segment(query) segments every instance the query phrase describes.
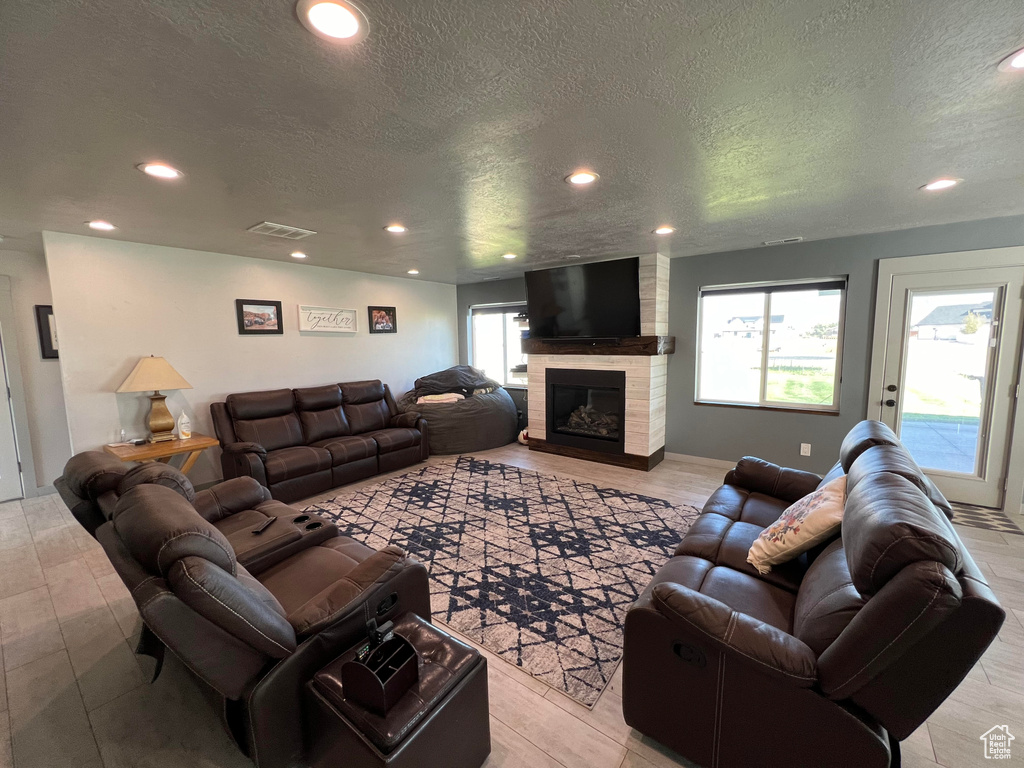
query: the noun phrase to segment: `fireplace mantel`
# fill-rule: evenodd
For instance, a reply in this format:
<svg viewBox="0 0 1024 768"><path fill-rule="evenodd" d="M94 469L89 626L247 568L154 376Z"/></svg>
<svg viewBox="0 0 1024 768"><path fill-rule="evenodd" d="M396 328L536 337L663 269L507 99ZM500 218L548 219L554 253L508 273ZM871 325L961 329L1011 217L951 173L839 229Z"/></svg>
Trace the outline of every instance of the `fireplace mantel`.
<svg viewBox="0 0 1024 768"><path fill-rule="evenodd" d="M640 336L614 339L524 339L521 347L528 356L528 403L530 434L529 448L647 471L663 459L665 451L665 422L667 391L668 356L675 351L675 337L668 335L668 305L670 260L660 253L640 256L639 276L640 304ZM625 397L622 448L614 453L562 444L550 443L546 440L548 413L547 373L552 369L591 371L617 371L625 374Z"/></svg>
<svg viewBox="0 0 1024 768"><path fill-rule="evenodd" d="M613 339L582 339L578 340L568 339L522 339L522 351L527 354L554 355L608 355L631 356L652 356L673 354L675 350L675 336L641 336Z"/></svg>

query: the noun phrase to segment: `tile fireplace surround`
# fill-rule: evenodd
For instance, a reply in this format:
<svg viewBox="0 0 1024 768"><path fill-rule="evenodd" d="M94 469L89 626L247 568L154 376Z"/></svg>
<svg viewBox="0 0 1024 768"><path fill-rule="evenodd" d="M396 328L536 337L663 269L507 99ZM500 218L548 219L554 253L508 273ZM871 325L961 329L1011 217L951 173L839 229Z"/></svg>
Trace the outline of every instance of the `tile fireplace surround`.
<svg viewBox="0 0 1024 768"><path fill-rule="evenodd" d="M563 354L549 354L553 346L549 344L534 345L532 349L544 349L540 354L528 348L528 409L531 449L590 459L647 470L659 463L664 454L668 353L674 346L654 337L665 337L668 332L668 308L669 258L660 254L640 256L641 339L649 340L647 344L623 344L623 354L603 354L615 349L605 344L596 349L590 341L577 344L559 342L558 351L565 350ZM621 371L625 375L624 453L616 455L551 445L545 441L547 369L566 369L584 371Z"/></svg>

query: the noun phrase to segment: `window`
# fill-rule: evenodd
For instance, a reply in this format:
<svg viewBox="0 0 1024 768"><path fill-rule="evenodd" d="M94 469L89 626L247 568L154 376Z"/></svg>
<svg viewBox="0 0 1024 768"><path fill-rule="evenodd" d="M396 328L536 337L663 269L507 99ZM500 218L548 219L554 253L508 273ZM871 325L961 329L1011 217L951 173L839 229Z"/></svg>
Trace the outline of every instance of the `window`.
<svg viewBox="0 0 1024 768"><path fill-rule="evenodd" d="M696 398L698 402L829 411L838 412L846 278L787 284L711 287L701 288L699 302L698 369Z"/></svg>
<svg viewBox="0 0 1024 768"><path fill-rule="evenodd" d="M526 304L471 307L472 365L505 386L527 386L526 358L521 349L522 332L529 327L525 318Z"/></svg>

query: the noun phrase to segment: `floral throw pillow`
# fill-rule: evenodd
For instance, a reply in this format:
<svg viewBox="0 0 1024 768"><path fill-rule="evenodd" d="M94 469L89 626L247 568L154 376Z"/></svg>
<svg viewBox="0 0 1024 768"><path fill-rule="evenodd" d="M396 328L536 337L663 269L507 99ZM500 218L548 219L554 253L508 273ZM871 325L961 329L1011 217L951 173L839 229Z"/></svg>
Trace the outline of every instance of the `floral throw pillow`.
<svg viewBox="0 0 1024 768"><path fill-rule="evenodd" d="M841 526L845 501L846 479L844 475L800 499L785 510L777 521L764 530L753 543L748 553L747 562L754 566L761 574L769 573L772 566L789 561L835 534Z"/></svg>

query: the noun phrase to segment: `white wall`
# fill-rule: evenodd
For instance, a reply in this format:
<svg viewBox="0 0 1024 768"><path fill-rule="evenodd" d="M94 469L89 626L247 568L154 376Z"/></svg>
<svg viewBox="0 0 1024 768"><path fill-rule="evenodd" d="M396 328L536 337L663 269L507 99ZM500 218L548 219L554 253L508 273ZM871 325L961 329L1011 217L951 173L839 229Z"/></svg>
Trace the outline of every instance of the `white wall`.
<svg viewBox="0 0 1024 768"><path fill-rule="evenodd" d="M149 401L144 394L113 394L142 355L164 356L195 388L168 393L167 404L176 419L183 409L190 417L194 431L214 435L208 405L233 392L314 385L379 377L399 395L410 388L417 377L451 366L458 360L455 286L416 280L392 278L318 267L56 233L43 232L60 345L64 389L72 444L76 453L113 441L122 425L131 436L144 436ZM281 300L285 331L281 336L239 336L235 313L235 298ZM297 332L297 304L357 309L360 323L357 335ZM369 305L397 306L397 334L368 334L365 308ZM189 476L197 485L220 477L219 451L206 451Z"/></svg>
<svg viewBox="0 0 1024 768"><path fill-rule="evenodd" d="M17 343L30 441L21 441L21 451L24 463L26 443L30 442L36 487L47 487L61 474L65 463L71 455L64 400L61 384L60 361L44 360L41 355L36 327L34 306L51 304L51 291L44 257L37 254L0 250L0 274L10 277L15 327L13 335L4 338L7 344ZM31 495L34 489L26 487L26 494Z"/></svg>

